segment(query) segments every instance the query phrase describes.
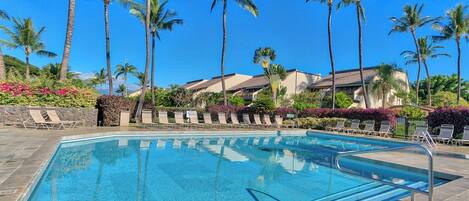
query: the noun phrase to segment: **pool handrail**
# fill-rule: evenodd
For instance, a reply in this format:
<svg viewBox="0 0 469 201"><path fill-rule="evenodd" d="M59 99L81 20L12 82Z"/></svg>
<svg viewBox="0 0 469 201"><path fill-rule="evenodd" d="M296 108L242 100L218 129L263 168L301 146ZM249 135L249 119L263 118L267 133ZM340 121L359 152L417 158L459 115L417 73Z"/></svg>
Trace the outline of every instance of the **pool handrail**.
<svg viewBox="0 0 469 201"><path fill-rule="evenodd" d="M421 193L428 196L428 200L431 201L433 200L434 180L433 159L433 155L430 149L420 144L413 144L411 145L403 146L387 148L381 149L357 151L339 152L335 159L335 164L338 170L345 173L357 176L379 182L388 185L398 188L411 191L411 196L413 201L414 193ZM413 188L403 185L396 184L392 182L389 182L381 180L354 174L349 171L345 170L341 167L339 162L340 158L346 156L350 156L360 154L384 152L400 150L410 148L412 147L421 148L424 152L428 159L428 190L426 191Z"/></svg>

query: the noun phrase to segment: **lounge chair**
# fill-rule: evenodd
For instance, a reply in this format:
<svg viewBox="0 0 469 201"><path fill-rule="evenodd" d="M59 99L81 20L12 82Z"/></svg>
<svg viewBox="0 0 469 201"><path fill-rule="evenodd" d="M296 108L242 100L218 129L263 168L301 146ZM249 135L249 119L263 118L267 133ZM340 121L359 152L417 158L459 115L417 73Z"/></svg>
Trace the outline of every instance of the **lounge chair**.
<svg viewBox="0 0 469 201"><path fill-rule="evenodd" d="M263 117L265 124L266 125L270 127L272 127L272 123L269 115L268 114L264 114Z"/></svg>
<svg viewBox="0 0 469 201"><path fill-rule="evenodd" d="M417 125L415 130L414 135L411 136L411 140L418 141L420 141L426 138L425 136L425 132L428 132L428 126L426 125Z"/></svg>
<svg viewBox="0 0 469 201"><path fill-rule="evenodd" d="M253 115L254 117L254 122L256 126L261 127L267 127L267 125L262 123L261 119L259 114L255 114Z"/></svg>
<svg viewBox="0 0 469 201"><path fill-rule="evenodd" d="M277 127L278 128L282 128L283 126L283 120L282 116L278 115L275 115L275 124Z"/></svg>
<svg viewBox="0 0 469 201"><path fill-rule="evenodd" d="M326 127L326 130L333 131L340 131L344 129L345 127L345 120L337 120L336 125L335 127Z"/></svg>
<svg viewBox="0 0 469 201"><path fill-rule="evenodd" d="M175 120L175 124L182 126L186 126L183 115L183 112L174 112Z"/></svg>
<svg viewBox="0 0 469 201"><path fill-rule="evenodd" d="M30 110L29 112L33 121L34 125L34 126L36 129L41 128L52 129L56 127L59 129L62 128L64 128L64 126L62 122L50 122L46 121L42 115L40 110ZM25 127L26 129L26 125L24 121L23 124Z"/></svg>
<svg viewBox="0 0 469 201"><path fill-rule="evenodd" d="M206 127L209 127L222 126L220 125L213 124L212 120L211 115L210 113L203 113L203 115L204 123Z"/></svg>
<svg viewBox="0 0 469 201"><path fill-rule="evenodd" d="M198 118L198 116L197 111L188 111L187 113L189 117L190 126L199 127L203 127L203 125L199 123Z"/></svg>
<svg viewBox="0 0 469 201"><path fill-rule="evenodd" d="M242 126L239 122L238 117L236 113L230 113L230 117L232 125L235 127L240 127L242 128L248 126L243 124Z"/></svg>
<svg viewBox="0 0 469 201"><path fill-rule="evenodd" d="M152 113L152 111L150 110L143 110L142 113L142 118L141 120L144 127L147 126L156 126L157 124L153 122Z"/></svg>
<svg viewBox="0 0 469 201"><path fill-rule="evenodd" d="M79 122L80 121L64 121L60 119L56 111L54 110L46 110L46 112L51 122L62 123L64 126L67 125L70 127L68 128L75 128Z"/></svg>
<svg viewBox="0 0 469 201"><path fill-rule="evenodd" d="M453 144L453 139L454 125L450 124L442 124L439 129L440 130L439 135L434 138L435 140L440 142L443 143L449 144L449 143Z"/></svg>
<svg viewBox="0 0 469 201"><path fill-rule="evenodd" d="M374 128L375 124L375 121L373 120L368 120L364 122L365 124L365 126L363 130L361 130L357 131L358 133L371 135L375 132Z"/></svg>
<svg viewBox="0 0 469 201"><path fill-rule="evenodd" d="M250 115L248 114L244 114L242 115L243 119L243 124L248 127L253 126L253 125L250 119Z"/></svg>
<svg viewBox="0 0 469 201"><path fill-rule="evenodd" d="M226 117L226 113L220 112L222 113L218 113L218 122L220 126L230 126L227 124Z"/></svg>
<svg viewBox="0 0 469 201"><path fill-rule="evenodd" d="M391 126L389 121L381 121L381 123L379 131L374 132L373 134L375 134L381 137L390 137L389 134L391 134L390 131Z"/></svg>
<svg viewBox="0 0 469 201"><path fill-rule="evenodd" d="M344 131L346 133L354 133L360 130L359 128L360 124L360 120L358 119L353 119L351 120L351 124L350 128L345 129L341 130Z"/></svg>
<svg viewBox="0 0 469 201"><path fill-rule="evenodd" d="M168 121L168 116L167 111L158 111L158 121L159 125L164 126L166 126L169 127L174 125Z"/></svg>
<svg viewBox="0 0 469 201"><path fill-rule="evenodd" d="M123 127L127 127L129 126L130 118L130 112L127 110L123 110L120 112L119 125L119 126Z"/></svg>
<svg viewBox="0 0 469 201"><path fill-rule="evenodd" d="M469 125L467 125L464 127L464 131L463 134L462 139L454 139L454 142L458 145L462 145L469 144Z"/></svg>

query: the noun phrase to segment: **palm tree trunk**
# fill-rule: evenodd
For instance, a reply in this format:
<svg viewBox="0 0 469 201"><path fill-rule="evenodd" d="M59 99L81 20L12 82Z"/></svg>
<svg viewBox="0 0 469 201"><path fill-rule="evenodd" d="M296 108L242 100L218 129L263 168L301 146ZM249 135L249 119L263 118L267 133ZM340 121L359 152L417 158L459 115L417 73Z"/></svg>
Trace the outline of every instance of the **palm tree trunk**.
<svg viewBox="0 0 469 201"><path fill-rule="evenodd" d="M127 73L124 74L124 79L123 77L125 86L123 96L126 97L127 97L128 93L127 88Z"/></svg>
<svg viewBox="0 0 469 201"><path fill-rule="evenodd" d="M152 37L152 47L151 63L152 61L151 68L151 100L153 107L155 104L155 99L154 88L155 84L154 81L155 63L155 34L153 34Z"/></svg>
<svg viewBox="0 0 469 201"><path fill-rule="evenodd" d="M416 38L416 34L414 30L411 30L411 32L414 42L416 48L417 56L418 70L416 82L416 105L419 105L419 88L420 78L421 66L421 62L420 49Z"/></svg>
<svg viewBox="0 0 469 201"><path fill-rule="evenodd" d="M461 89L461 56L460 39L458 38L456 38L457 50L458 50L457 63L457 70L458 78L457 95L457 105L461 104L460 103Z"/></svg>
<svg viewBox="0 0 469 201"><path fill-rule="evenodd" d="M385 108L386 102L386 91L383 87L382 92L382 108Z"/></svg>
<svg viewBox="0 0 469 201"><path fill-rule="evenodd" d="M331 20L332 14L332 9L333 3L332 5L332 0L329 0L328 3L328 40L329 52L332 75L332 109L336 108L335 107L336 98L335 95L336 91L335 78L335 71L333 54L332 47L332 32L331 28L332 18Z"/></svg>
<svg viewBox="0 0 469 201"><path fill-rule="evenodd" d="M69 60L71 45L72 38L74 25L75 9L75 0L69 0L68 14L67 27L66 35L63 54L61 65L61 69L59 79L61 81L65 81L67 78Z"/></svg>
<svg viewBox="0 0 469 201"><path fill-rule="evenodd" d="M151 8L150 0L146 0L146 12L145 29L145 33L146 53L146 59L143 84L142 89L139 100L135 116L137 123L141 123L141 115L145 96L147 89L148 75L150 60L150 43L149 45L150 39L149 25L150 17L150 6Z"/></svg>
<svg viewBox="0 0 469 201"><path fill-rule="evenodd" d="M224 68L224 61L226 45L226 14L227 4L226 0L224 0L223 3L223 42L221 56L221 78L222 88L224 100L224 105L227 105L227 97L225 85Z"/></svg>
<svg viewBox="0 0 469 201"><path fill-rule="evenodd" d="M109 21L109 0L105 0L104 5L105 25L106 53L106 61L108 78L109 88L109 95L112 95L113 91L112 73L111 70L110 51L110 40Z"/></svg>
<svg viewBox="0 0 469 201"><path fill-rule="evenodd" d="M27 54L25 59L26 61L25 72L26 70L25 75L26 81L29 82L30 80L30 73L29 58L29 54L28 56Z"/></svg>
<svg viewBox="0 0 469 201"><path fill-rule="evenodd" d="M364 79L363 74L364 69L363 71L362 52L362 29L361 18L362 18L360 10L361 10L361 7L360 0L357 0L356 3L357 20L358 24L358 40L359 58L359 62L360 74L361 82L365 104L365 108L369 108L369 104L367 88L366 88Z"/></svg>
<svg viewBox="0 0 469 201"><path fill-rule="evenodd" d="M427 82L427 94L428 104L431 108L432 104L432 100L431 85L431 78L427 64L425 59L423 57L422 59L422 63L424 64L425 72L426 70Z"/></svg>
<svg viewBox="0 0 469 201"><path fill-rule="evenodd" d="M6 80L6 71L4 62L3 57L3 53L0 47L0 81L5 80Z"/></svg>

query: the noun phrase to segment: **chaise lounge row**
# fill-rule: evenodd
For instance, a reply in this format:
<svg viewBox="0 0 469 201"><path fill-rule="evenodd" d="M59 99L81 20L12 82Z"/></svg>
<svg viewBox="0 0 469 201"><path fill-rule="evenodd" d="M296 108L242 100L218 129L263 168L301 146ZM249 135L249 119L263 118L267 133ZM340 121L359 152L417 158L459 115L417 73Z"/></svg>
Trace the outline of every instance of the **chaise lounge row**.
<svg viewBox="0 0 469 201"><path fill-rule="evenodd" d="M391 137L391 126L389 122L390 121L381 121L380 129L377 131L375 131L375 121L373 120L368 120L361 122L365 125L364 129L360 129L360 123L361 123L359 119L352 119L351 122L351 126L347 128L345 126L345 120L338 120L336 126L334 127L328 127L325 129L331 131L342 132L352 134L357 134L374 135L382 137Z"/></svg>
<svg viewBox="0 0 469 201"><path fill-rule="evenodd" d="M41 112L41 110L29 110L30 118L21 122L21 124L25 129L29 127L31 127L37 129L41 128L48 129L63 129L67 127L70 128L74 128L81 122L79 121L65 121L60 119L59 116L55 110L47 110L46 113L49 120L48 122L44 117Z"/></svg>
<svg viewBox="0 0 469 201"><path fill-rule="evenodd" d="M454 130L454 125L450 124L442 124L439 128L439 134L437 135L431 135L429 136L433 139L432 140L446 144L453 144L460 145L469 144L469 125L466 125L464 128L463 134L461 139L457 139L453 138ZM424 139L425 137L425 132L428 132L428 126L426 125L417 125L416 127L415 134L412 136L412 140L420 141Z"/></svg>

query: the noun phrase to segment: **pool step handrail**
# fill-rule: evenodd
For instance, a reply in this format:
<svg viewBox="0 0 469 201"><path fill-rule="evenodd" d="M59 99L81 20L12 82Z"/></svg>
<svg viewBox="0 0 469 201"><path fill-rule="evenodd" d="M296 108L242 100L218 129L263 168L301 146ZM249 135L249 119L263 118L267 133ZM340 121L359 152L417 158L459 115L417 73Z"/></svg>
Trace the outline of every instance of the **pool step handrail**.
<svg viewBox="0 0 469 201"><path fill-rule="evenodd" d="M423 131L422 135L423 135L427 146L432 149L436 148L436 144L435 142L428 131L426 130L424 131Z"/></svg>
<svg viewBox="0 0 469 201"><path fill-rule="evenodd" d="M416 193L420 193L426 195L427 195L429 201L433 201L434 180L433 157L432 151L426 146L419 144L397 147L388 148L375 150L353 151L345 152L338 153L335 159L335 164L337 169L342 172L352 175L357 176L378 182L398 188L406 190L411 191L411 197L413 201L413 198ZM362 154L373 153L393 151L396 151L404 149L411 148L411 147L418 148L422 149L427 157L428 161L428 189L427 191L416 188L409 186L404 185L396 184L392 182L385 181L378 179L363 176L352 173L342 168L339 163L341 158L345 156L349 156Z"/></svg>

